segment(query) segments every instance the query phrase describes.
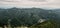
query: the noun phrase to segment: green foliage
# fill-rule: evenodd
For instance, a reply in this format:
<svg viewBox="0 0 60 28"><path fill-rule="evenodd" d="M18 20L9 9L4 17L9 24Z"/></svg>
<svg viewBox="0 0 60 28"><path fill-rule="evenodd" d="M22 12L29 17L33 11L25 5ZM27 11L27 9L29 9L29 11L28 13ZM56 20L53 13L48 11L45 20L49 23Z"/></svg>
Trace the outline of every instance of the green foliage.
<svg viewBox="0 0 60 28"><path fill-rule="evenodd" d="M43 27L47 27L48 25L53 24L51 23L53 20L56 20L57 18L60 18L57 15L57 14L52 12L52 11L49 10L45 10L40 8L22 8L21 10L20 8L0 9L0 26L3 26L3 25L8 25L8 20L11 19L10 24L11 26L21 26L21 25L24 25L24 26L32 26L33 24L36 24L39 19L52 19L52 21L50 22L50 21L49 22L50 22L50 24L48 22L44 24L47 24L46 26L42 23L44 25ZM40 26L41 24L39 25ZM42 27L42 26L41 27ZM52 26L51 27L52 27Z"/></svg>
<svg viewBox="0 0 60 28"><path fill-rule="evenodd" d="M42 23L38 23L31 26L30 28L57 28L56 24L57 25L54 21L49 20L47 21L46 21Z"/></svg>

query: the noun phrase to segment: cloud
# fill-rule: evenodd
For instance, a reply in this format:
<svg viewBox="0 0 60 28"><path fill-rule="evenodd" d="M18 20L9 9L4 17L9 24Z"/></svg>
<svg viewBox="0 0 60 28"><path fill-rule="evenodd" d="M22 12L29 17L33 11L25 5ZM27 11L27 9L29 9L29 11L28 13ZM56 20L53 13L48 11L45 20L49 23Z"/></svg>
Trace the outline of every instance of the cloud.
<svg viewBox="0 0 60 28"><path fill-rule="evenodd" d="M22 0L0 0L0 1L9 2L20 2Z"/></svg>
<svg viewBox="0 0 60 28"><path fill-rule="evenodd" d="M15 7L13 6L18 7L33 7L31 6L36 7L46 7L55 8L59 8L60 6L60 0L0 0L0 6L1 6L5 7L3 6L8 7Z"/></svg>
<svg viewBox="0 0 60 28"><path fill-rule="evenodd" d="M46 2L48 0L29 0L29 1L40 2Z"/></svg>

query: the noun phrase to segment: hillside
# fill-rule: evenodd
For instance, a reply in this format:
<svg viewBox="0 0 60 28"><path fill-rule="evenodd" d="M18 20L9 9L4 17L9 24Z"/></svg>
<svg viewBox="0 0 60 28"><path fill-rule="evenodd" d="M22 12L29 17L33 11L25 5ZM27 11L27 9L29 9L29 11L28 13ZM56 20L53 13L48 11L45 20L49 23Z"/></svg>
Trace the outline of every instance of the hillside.
<svg viewBox="0 0 60 28"><path fill-rule="evenodd" d="M8 9L0 9L0 26L7 25L8 25L8 21L10 25L14 27L23 25L26 26L31 26L36 23L37 23L39 19L43 19L50 20L48 19L55 20L59 17L58 16L56 13L52 12L52 10L47 10L40 8L10 8ZM9 20L10 18L10 22Z"/></svg>

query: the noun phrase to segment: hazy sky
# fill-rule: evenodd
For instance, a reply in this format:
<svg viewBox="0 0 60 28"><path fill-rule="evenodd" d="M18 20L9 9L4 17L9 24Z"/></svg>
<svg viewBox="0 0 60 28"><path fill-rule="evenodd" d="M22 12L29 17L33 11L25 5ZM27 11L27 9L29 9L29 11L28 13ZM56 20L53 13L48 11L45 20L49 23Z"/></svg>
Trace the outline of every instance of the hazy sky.
<svg viewBox="0 0 60 28"><path fill-rule="evenodd" d="M5 8L10 7L38 7L41 8L39 7L48 8L46 7L51 8L60 8L60 0L0 0L0 7L7 7Z"/></svg>

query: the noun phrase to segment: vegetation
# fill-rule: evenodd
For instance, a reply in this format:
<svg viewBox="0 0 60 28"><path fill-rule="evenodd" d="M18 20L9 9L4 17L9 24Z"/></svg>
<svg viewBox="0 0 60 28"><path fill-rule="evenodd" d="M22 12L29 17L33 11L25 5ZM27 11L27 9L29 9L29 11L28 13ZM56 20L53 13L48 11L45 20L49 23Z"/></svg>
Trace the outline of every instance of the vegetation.
<svg viewBox="0 0 60 28"><path fill-rule="evenodd" d="M51 10L46 10L39 8L23 8L19 9L21 8L17 8L13 7L15 8L5 9L0 9L0 26L4 28L4 25L8 26L9 24L13 27L22 26L23 25L24 26L31 27L34 28L32 27L37 28L57 28L57 24L59 24L57 20L58 19L60 18L58 15ZM41 23L37 23L39 19L46 19L48 21Z"/></svg>
<svg viewBox="0 0 60 28"><path fill-rule="evenodd" d="M38 23L31 26L30 28L57 28L57 26L56 22L49 20L47 21L46 21L42 23Z"/></svg>

